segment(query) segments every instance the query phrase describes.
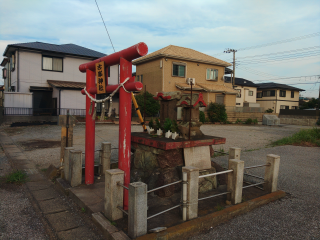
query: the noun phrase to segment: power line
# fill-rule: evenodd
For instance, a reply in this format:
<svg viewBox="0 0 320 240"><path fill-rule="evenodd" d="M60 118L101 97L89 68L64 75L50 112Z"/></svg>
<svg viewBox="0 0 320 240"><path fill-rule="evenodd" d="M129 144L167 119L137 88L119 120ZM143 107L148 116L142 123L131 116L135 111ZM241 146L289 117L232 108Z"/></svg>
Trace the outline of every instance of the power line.
<svg viewBox="0 0 320 240"><path fill-rule="evenodd" d="M102 20L108 35L110 41L114 51L115 53L115 48L114 47L111 39L109 34L105 23L100 10L98 5L97 0L95 0L96 4L100 14Z"/></svg>
<svg viewBox="0 0 320 240"><path fill-rule="evenodd" d="M266 56L277 55L285 53L295 52L308 50L318 48L320 48L320 46L315 46L311 47L298 49L295 49L281 52L277 52L268 54L254 55L252 56L238 57L235 59L253 58L257 57Z"/></svg>
<svg viewBox="0 0 320 240"><path fill-rule="evenodd" d="M288 77L277 78L271 79L265 79L270 81L271 80L276 80L291 79L297 78L301 78L305 77L303 78L310 77L320 77L320 75L308 75L306 76L302 76ZM255 80L258 81L266 81L264 80Z"/></svg>
<svg viewBox="0 0 320 240"><path fill-rule="evenodd" d="M301 40L313 37L316 37L320 35L320 32L316 32L311 34L300 36L288 39L278 41L264 44L248 47L238 49L238 51L248 50L250 49L254 49L264 47L280 44L285 43ZM214 56L218 56L224 54L220 52L216 54L214 54Z"/></svg>
<svg viewBox="0 0 320 240"><path fill-rule="evenodd" d="M320 51L315 51L311 52L308 52L296 54L287 55L270 58L262 58L254 60L236 61L237 64L245 65L250 64L257 64L273 62L283 61L287 60L291 60L299 58L303 58L310 57L318 56L320 55Z"/></svg>
<svg viewBox="0 0 320 240"><path fill-rule="evenodd" d="M255 46L242 48L238 49L238 51L240 51L252 49L264 47L280 44L285 43L301 40L313 37L319 36L320 34L320 32L315 32L317 33L314 33L302 36L292 38L278 41L264 44L258 45Z"/></svg>

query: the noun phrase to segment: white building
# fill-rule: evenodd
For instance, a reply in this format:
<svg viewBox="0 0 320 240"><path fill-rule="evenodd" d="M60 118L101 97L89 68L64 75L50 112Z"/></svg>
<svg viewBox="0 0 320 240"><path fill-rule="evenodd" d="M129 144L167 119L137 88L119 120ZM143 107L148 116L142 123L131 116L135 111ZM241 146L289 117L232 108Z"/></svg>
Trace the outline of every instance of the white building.
<svg viewBox="0 0 320 240"><path fill-rule="evenodd" d="M66 109L75 109L74 112L78 112L85 109L85 96L79 92L85 87L86 78L86 74L79 71L79 65L105 56L105 54L83 47L73 44L64 44L60 45L37 42L29 43L11 44L6 47L3 55L5 57L1 64L3 68L3 73L5 92L13 92L17 93L10 96L11 100L6 103L6 97L4 101L4 107L25 108L31 108L35 111L45 112L45 109L50 109L48 113L59 114L65 114ZM109 68L108 84L118 84L119 80L119 71L118 64ZM25 98L30 99L28 103L19 101L14 101L15 96L19 96L19 93L23 94L28 93L32 93L32 98ZM116 96L113 100L113 108L118 109L118 100ZM100 95L99 98L104 97Z"/></svg>
<svg viewBox="0 0 320 240"><path fill-rule="evenodd" d="M253 82L246 79L240 78L235 78L235 80L234 89L238 91L238 93L236 97L236 107L260 107L260 105L256 103L256 101L257 89L259 85L253 83ZM231 78L225 76L225 82L231 82Z"/></svg>

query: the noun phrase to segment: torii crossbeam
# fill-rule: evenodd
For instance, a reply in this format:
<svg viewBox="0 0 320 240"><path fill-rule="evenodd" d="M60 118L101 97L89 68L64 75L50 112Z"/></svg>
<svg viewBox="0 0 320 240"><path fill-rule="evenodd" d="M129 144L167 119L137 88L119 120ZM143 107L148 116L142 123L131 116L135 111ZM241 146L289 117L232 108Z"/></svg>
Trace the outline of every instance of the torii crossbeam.
<svg viewBox="0 0 320 240"><path fill-rule="evenodd" d="M108 66L120 64L120 84L124 82L126 78L131 78L123 85L127 91L141 91L143 86L141 82L134 82L135 77L132 77L132 60L145 55L148 53L148 48L146 44L141 42L124 50L123 50L98 59L81 65L79 67L80 72L86 72L86 89L90 96L95 98L97 92L95 76L95 64L104 61L105 65L105 71L107 76ZM130 168L131 146L131 110L132 106L131 99L131 94L127 92L121 87L119 90L119 152L118 167L125 172L124 185L128 187L130 180ZM91 103L90 97L86 96L86 120L85 143L85 183L89 185L94 183L94 161L95 139L95 121L92 117L93 111L89 115L89 110ZM110 93L114 91L119 85L108 85L107 77L106 78L106 91ZM124 209L128 209L128 191L124 190ZM83 89L81 94L85 94Z"/></svg>

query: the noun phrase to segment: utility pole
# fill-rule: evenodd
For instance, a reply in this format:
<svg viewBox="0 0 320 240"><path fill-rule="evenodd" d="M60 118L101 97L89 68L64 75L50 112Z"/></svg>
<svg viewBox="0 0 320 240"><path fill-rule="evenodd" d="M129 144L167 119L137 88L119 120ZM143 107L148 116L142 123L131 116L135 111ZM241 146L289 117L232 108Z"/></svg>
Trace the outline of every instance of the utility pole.
<svg viewBox="0 0 320 240"><path fill-rule="evenodd" d="M233 73L232 86L234 89L235 79L235 52L237 52L237 50L233 49L229 49L229 48L223 52L225 53L229 53L233 52Z"/></svg>

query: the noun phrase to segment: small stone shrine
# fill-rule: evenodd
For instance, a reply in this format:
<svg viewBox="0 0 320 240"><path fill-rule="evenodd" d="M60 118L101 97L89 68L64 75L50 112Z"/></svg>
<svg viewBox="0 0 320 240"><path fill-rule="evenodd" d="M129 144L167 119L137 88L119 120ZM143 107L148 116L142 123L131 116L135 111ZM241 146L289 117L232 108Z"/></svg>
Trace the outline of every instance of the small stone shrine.
<svg viewBox="0 0 320 240"><path fill-rule="evenodd" d="M131 139L132 150L133 154L131 158L131 182L141 181L147 184L149 190L180 180L182 177L182 166L193 166L199 168L200 175L204 175L216 172L216 168L212 167L211 157L214 153L211 145L224 144L226 140L225 138L210 136L203 134L200 129L201 124L199 121L199 106L206 106L201 93L189 94L181 94L181 92L164 92L158 93L155 99L160 101L161 108L160 113L160 122L162 125L167 118L173 121L177 121L177 107L182 107L182 113L183 117L182 121L178 123L179 134L180 138L174 139L143 132L133 132ZM216 176L199 178L199 192L204 192L209 191L217 187L217 183ZM159 190L154 193L160 197L168 197L181 190L180 184L176 184Z"/></svg>
<svg viewBox="0 0 320 240"><path fill-rule="evenodd" d="M199 120L199 107L205 107L207 106L203 99L203 97L202 93L198 93L194 94L183 94L181 98L177 103L177 107L183 107L182 112L183 119L182 123L179 124L179 128L180 132L184 138L185 140L189 139L189 126L190 128L190 139L203 136L204 135L200 129L200 127L202 124ZM191 99L192 96L192 101ZM190 123L191 120L191 125Z"/></svg>

